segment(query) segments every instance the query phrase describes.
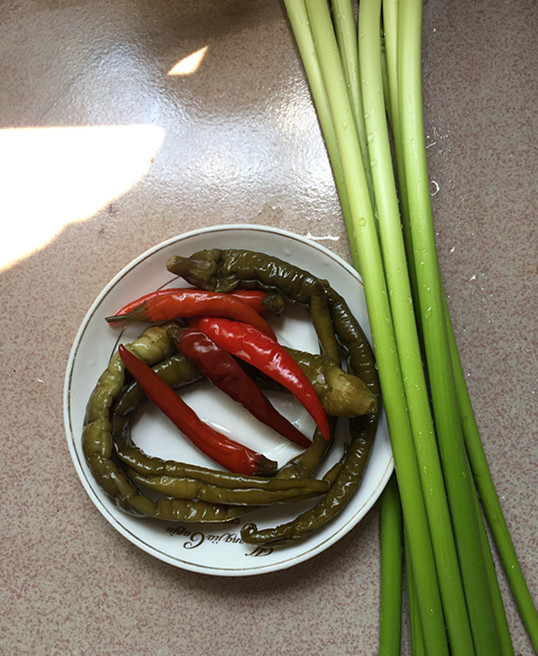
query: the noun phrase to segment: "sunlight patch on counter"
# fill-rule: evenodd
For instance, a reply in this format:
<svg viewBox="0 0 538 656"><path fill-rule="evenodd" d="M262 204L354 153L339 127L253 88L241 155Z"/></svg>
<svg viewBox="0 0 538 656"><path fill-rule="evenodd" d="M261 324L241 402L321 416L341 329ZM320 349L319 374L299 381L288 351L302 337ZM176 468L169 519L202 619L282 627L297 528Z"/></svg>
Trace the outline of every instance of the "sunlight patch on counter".
<svg viewBox="0 0 538 656"><path fill-rule="evenodd" d="M306 238L311 240L314 241L339 241L340 237L336 235L329 235L331 234L317 236L312 234L313 233L309 232L305 235Z"/></svg>
<svg viewBox="0 0 538 656"><path fill-rule="evenodd" d="M0 213L4 229L4 236L0 243L0 271L48 244L68 224L89 218L132 188L147 172L164 139L165 131L157 125L139 125L19 128L0 129L0 179L3 183L0 198Z"/></svg>
<svg viewBox="0 0 538 656"><path fill-rule="evenodd" d="M209 46L206 46L179 60L169 71L168 76L185 76L190 75L196 72L201 64L205 56Z"/></svg>

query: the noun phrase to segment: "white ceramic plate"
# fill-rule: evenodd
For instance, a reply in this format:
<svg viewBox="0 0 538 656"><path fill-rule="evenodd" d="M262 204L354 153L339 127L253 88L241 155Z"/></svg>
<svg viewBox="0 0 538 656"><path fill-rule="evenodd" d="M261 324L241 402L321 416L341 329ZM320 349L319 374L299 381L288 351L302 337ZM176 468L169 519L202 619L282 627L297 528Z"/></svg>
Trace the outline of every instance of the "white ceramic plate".
<svg viewBox="0 0 538 656"><path fill-rule="evenodd" d="M202 524L174 523L133 517L120 510L99 488L88 469L81 448L81 432L86 404L93 388L119 341L128 342L137 337L143 327L135 324L123 329L109 326L104 319L130 300L155 289L179 282L166 269L166 261L175 253L186 256L205 248L244 248L276 255L327 280L347 300L352 311L370 338L369 326L361 281L354 269L323 247L291 233L263 226L231 225L193 231L159 244L133 261L108 284L90 308L77 334L68 363L64 393L64 416L69 448L76 470L85 489L100 512L126 538L148 553L168 563L189 570L215 575L241 576L258 574L286 568L308 559L328 548L360 522L379 496L394 469L385 418L382 416L363 482L349 504L333 521L300 543L284 548L257 548L240 541L241 524L253 521L263 527L281 523L295 516L305 505L284 505L251 513L231 524ZM199 384L183 391L182 396L204 420L233 436L249 436L248 444L281 464L298 453L297 448L259 424L224 396ZM158 410L147 405L133 424L133 440L148 453L183 461L215 466L183 439ZM281 343L305 350L318 351L318 344L310 324L301 311L286 311L285 318L270 319ZM312 420L300 406L289 399L275 396L274 400L284 414L302 430L312 432ZM343 424L338 430L342 441L344 433ZM336 450L326 467L336 460Z"/></svg>

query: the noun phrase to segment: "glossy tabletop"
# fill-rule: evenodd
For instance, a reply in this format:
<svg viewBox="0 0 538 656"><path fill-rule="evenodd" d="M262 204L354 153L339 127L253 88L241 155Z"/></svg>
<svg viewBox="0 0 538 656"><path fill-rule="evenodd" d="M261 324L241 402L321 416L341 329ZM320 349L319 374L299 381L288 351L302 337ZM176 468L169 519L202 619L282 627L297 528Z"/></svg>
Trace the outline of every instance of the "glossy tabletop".
<svg viewBox="0 0 538 656"><path fill-rule="evenodd" d="M136 548L101 517L80 483L69 454L63 423L63 385L69 353L81 321L101 289L131 260L156 244L196 228L228 224L262 224L309 237L350 263L349 247L328 161L298 53L279 0L108 0L6 0L0 4L0 289L4 310L1 320L0 432L4 463L1 479L0 654L8 656L70 654L233 655L377 654L379 607L379 508L377 503L360 524L328 550L292 568L253 577L217 577L173 567ZM538 8L532 0L427 1L424 7L424 97L425 131L438 252L461 357L483 442L506 518L532 593L538 595L538 451L536 382L537 236L536 224ZM532 650L501 573L500 581L517 655L532 656ZM408 654L408 628L405 624L403 654Z"/></svg>

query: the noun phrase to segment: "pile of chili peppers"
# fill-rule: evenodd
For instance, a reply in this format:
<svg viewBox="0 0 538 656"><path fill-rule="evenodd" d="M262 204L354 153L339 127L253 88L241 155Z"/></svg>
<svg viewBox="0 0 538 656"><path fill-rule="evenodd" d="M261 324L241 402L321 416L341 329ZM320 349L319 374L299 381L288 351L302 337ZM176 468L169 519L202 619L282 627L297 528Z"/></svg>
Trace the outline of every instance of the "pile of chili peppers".
<svg viewBox="0 0 538 656"><path fill-rule="evenodd" d="M251 523L242 528L242 538L250 543L282 545L310 534L341 511L361 482L377 427L379 388L372 351L359 325L342 298L324 281L275 257L252 251L214 249L171 259L166 267L194 287L157 290L130 302L106 320L112 325L136 321L151 324L134 343L119 346L100 378L88 402L82 437L83 450L91 471L103 490L125 511L171 521L226 521L261 506L318 497L316 504L288 523L260 531ZM259 420L304 450L278 470L277 463L223 434L202 421L180 396L181 387L205 378ZM131 441L130 415L145 397L157 405L193 444L226 471L206 468L147 455ZM323 353L309 354L282 347L265 317L269 312L279 313L287 303L298 303L309 310ZM292 393L315 420L316 430L310 440L271 405L261 386L274 386ZM320 479L315 475L332 444L336 415L349 418L349 442L339 461ZM347 372L341 368L342 354L347 360Z"/></svg>

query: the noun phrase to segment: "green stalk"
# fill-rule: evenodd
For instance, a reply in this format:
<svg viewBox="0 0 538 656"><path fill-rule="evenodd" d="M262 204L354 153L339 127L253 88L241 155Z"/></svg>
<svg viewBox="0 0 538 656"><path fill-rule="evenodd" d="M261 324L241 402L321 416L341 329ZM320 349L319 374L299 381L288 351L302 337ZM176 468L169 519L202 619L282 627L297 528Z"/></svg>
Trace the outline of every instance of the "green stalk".
<svg viewBox="0 0 538 656"><path fill-rule="evenodd" d="M364 125L361 92L359 80L359 64L355 20L351 0L332 0L332 12L336 36L353 113L355 119L363 160L366 166L367 158L366 135Z"/></svg>
<svg viewBox="0 0 538 656"><path fill-rule="evenodd" d="M340 201L345 224L348 231L352 231L351 214L346 187L332 117L326 92L308 22L304 0L284 0L286 11L303 64L326 147ZM353 264L358 271L359 269L358 255L355 243L350 242L351 256Z"/></svg>
<svg viewBox="0 0 538 656"><path fill-rule="evenodd" d="M445 323L444 295L437 257L431 210L425 150L422 112L421 59L422 4L420 0L399 0L399 84L401 134L404 157L405 182L408 192L408 202L415 269L418 286L419 309L440 452L442 459L468 609L477 654L491 656L499 653L499 639L481 546L479 526L473 504L471 474L465 451L452 372L448 338Z"/></svg>
<svg viewBox="0 0 538 656"><path fill-rule="evenodd" d="M480 437L456 343L452 325L447 308L446 313L448 334L452 364L456 385L456 390L466 448L481 501L504 570L523 622L536 653L538 653L538 613L523 573L501 506L489 468Z"/></svg>
<svg viewBox="0 0 538 656"><path fill-rule="evenodd" d="M359 57L354 14L351 0L332 0L332 11L336 37L341 59L356 127L368 185L371 195L372 191L371 175L368 164L368 155L361 89L360 78Z"/></svg>
<svg viewBox="0 0 538 656"><path fill-rule="evenodd" d="M397 74L397 57L398 53L397 38L398 14L398 0L382 0L383 25L385 50L385 55L388 77L389 94L387 107L391 125L399 127L399 115L398 92L397 85L398 81Z"/></svg>
<svg viewBox="0 0 538 656"><path fill-rule="evenodd" d="M413 304L392 163L387 123L385 118L381 61L381 0L361 0L359 7L359 47L360 71L367 137L378 216L378 223L400 364L415 446L430 529L440 589L451 646L454 653L470 655L474 653L473 642L444 482L431 413L429 395L422 364L422 357Z"/></svg>
<svg viewBox="0 0 538 656"><path fill-rule="evenodd" d="M397 474L406 531L406 545L414 625L420 628L414 640L425 653L443 654L449 651L442 625L443 611L435 577L434 548L440 539L437 526L428 530L425 502L432 487L420 488L420 468L431 461L422 459L425 420L410 390L406 367L416 356L416 342L403 338L400 326L403 308L392 302L394 270L394 251L380 226L383 256L379 251L370 173L383 160L373 144L380 132L370 123L367 131L372 168L365 165L361 139L365 125L357 115L357 102L352 79L380 89L385 83L385 100L394 137L409 278L421 321L417 327L423 338L442 462L444 467L461 568L477 654L513 653L497 579L473 481L469 459L490 526L515 598L534 646L538 653L538 617L514 549L487 466L453 336L435 248L423 132L420 58L422 5L420 0L362 0L358 10L378 12L382 1L386 50L375 44L359 55L359 71L350 37L354 21L349 0L333 0L336 30L335 37L326 0L284 0L312 91L341 201L355 267L362 273ZM455 611L447 601L446 584L441 585L453 653L471 653L468 646L458 648L453 636ZM376 76L378 51L386 68L381 85L369 78L369 51L375 52ZM386 631L384 604L391 602L383 591L380 642ZM386 183L381 179L375 203L381 207L380 197L386 196ZM412 439L420 437L415 443L419 460L417 464ZM366 117L371 113L362 93ZM435 552L440 580L440 556ZM377 99L384 94L376 91L372 97ZM411 298L407 287L402 298ZM393 203L393 190L388 195Z"/></svg>
<svg viewBox="0 0 538 656"><path fill-rule="evenodd" d="M390 117L392 112L391 108L390 99L390 93L387 62L385 43L385 36L383 33L381 43L381 52L382 70L383 92L384 97L386 106L386 110L389 117Z"/></svg>
<svg viewBox="0 0 538 656"><path fill-rule="evenodd" d="M475 511L480 520L479 524L481 543L491 597L493 604L493 609L498 629L500 653L504 656L515 656L502 598L496 574L495 568L479 502L478 496L475 488L473 498L475 506Z"/></svg>
<svg viewBox="0 0 538 656"><path fill-rule="evenodd" d="M419 604L427 651L438 656L449 653L443 615L422 491L405 398L381 254L379 247L376 225L350 102L345 83L343 70L326 0L307 0L306 6L317 54L329 101L341 158L351 210L352 226L349 238L356 242L380 379L392 444L404 518L410 537L409 553L414 566Z"/></svg>
<svg viewBox="0 0 538 656"><path fill-rule="evenodd" d="M393 473L382 495L380 506L380 541L381 563L380 604L379 656L399 656L401 643L403 557L402 551L403 535L401 508L396 478Z"/></svg>
<svg viewBox="0 0 538 656"><path fill-rule="evenodd" d="M415 579L413 570L408 558L406 558L407 567L406 567L409 613L409 621L411 648L411 652L413 656L425 656L424 639L421 621L417 606L417 595ZM406 555L408 552L408 539L406 533L405 540L405 547Z"/></svg>
<svg viewBox="0 0 538 656"><path fill-rule="evenodd" d="M401 217L405 238L404 242L408 263L413 263L413 256L407 195L407 190L405 184L405 173L401 134L399 101L398 76L398 12L399 0L383 0L383 22L385 38L385 50L389 91L390 95L387 104L390 126L392 131L397 175ZM414 299L417 295L416 273L413 266L409 266L408 270Z"/></svg>

